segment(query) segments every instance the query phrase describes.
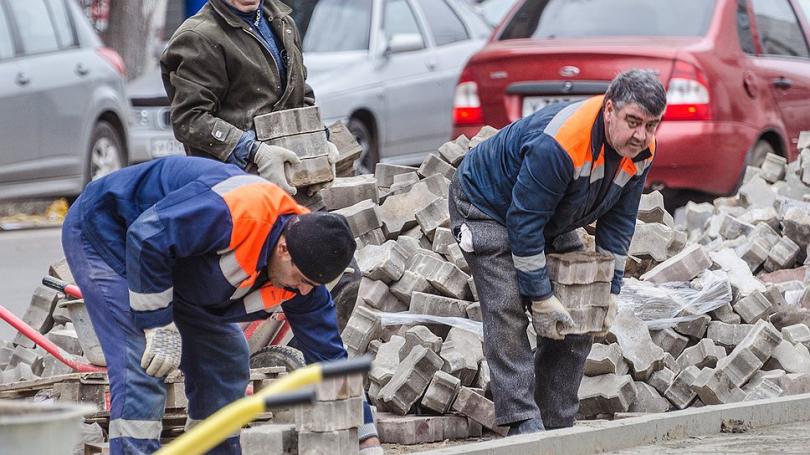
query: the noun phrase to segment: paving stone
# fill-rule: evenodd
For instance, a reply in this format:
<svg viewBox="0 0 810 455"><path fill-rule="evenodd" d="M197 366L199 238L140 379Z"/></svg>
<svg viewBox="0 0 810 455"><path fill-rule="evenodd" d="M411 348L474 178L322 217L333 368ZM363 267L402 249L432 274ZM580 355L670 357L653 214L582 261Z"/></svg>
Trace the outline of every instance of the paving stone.
<svg viewBox="0 0 810 455"><path fill-rule="evenodd" d="M334 179L335 176L332 165L329 161L327 156L318 156L320 157L306 158L301 159L300 163L295 164L285 167L285 171L286 177L290 185L298 187L303 187L328 182Z"/></svg>
<svg viewBox="0 0 810 455"><path fill-rule="evenodd" d="M482 359L479 364L479 369L478 374L476 378L476 383L477 387L485 391L485 394L490 391L491 375L491 371L489 367L486 359Z"/></svg>
<svg viewBox="0 0 810 455"><path fill-rule="evenodd" d="M606 345L598 343L594 343L586 360L583 373L587 376L597 376L607 374L616 374L620 369L621 364L625 363L620 349L617 343Z"/></svg>
<svg viewBox="0 0 810 455"><path fill-rule="evenodd" d="M408 193L387 197L380 207L380 216L386 232L389 238L396 238L401 233L410 229L418 225L415 214L431 204L441 198L429 190L425 180L414 185Z"/></svg>
<svg viewBox="0 0 810 455"><path fill-rule="evenodd" d="M707 367L714 368L719 360L727 355L723 347L715 345L711 339L702 339L700 342L693 346L685 349L681 355L676 359L681 371L689 366L695 366L700 369Z"/></svg>
<svg viewBox="0 0 810 455"><path fill-rule="evenodd" d="M722 306L717 308L709 313L714 320L728 324L740 324L742 321L741 317L734 312L732 306L729 304L725 304Z"/></svg>
<svg viewBox="0 0 810 455"><path fill-rule="evenodd" d="M700 373L699 369L693 366L690 366L679 373L675 378L671 386L665 391L664 395L677 409L684 409L690 405L697 396L696 392L692 390L691 385Z"/></svg>
<svg viewBox="0 0 810 455"><path fill-rule="evenodd" d="M394 195L407 193L413 186L421 180L418 173L414 172L409 172L409 173L394 175L394 182L390 189L390 195Z"/></svg>
<svg viewBox="0 0 810 455"><path fill-rule="evenodd" d="M763 369L774 369L783 370L789 373L810 373L810 354L807 347L801 344L793 344L784 340L774 348L770 358L764 365Z"/></svg>
<svg viewBox="0 0 810 455"><path fill-rule="evenodd" d="M394 184L393 179L395 175L412 172L416 172L417 168L409 166L396 165L385 163L377 163L374 174L378 182L378 187L389 188Z"/></svg>
<svg viewBox="0 0 810 455"><path fill-rule="evenodd" d="M767 380L782 390L781 384L785 381L787 374L784 370L761 370L756 372L742 388L746 394L751 394L762 382Z"/></svg>
<svg viewBox="0 0 810 455"><path fill-rule="evenodd" d="M369 374L369 379L381 387L388 383L400 363L400 352L405 343L405 338L397 335L393 335L388 342L382 343L378 349Z"/></svg>
<svg viewBox="0 0 810 455"><path fill-rule="evenodd" d="M455 243L448 245L447 254L446 256L448 260L465 273L470 274L470 269L465 257L459 245Z"/></svg>
<svg viewBox="0 0 810 455"><path fill-rule="evenodd" d="M363 383L363 376L358 374L343 376L325 379L315 386L316 398L319 401L326 401L345 400L357 397L362 397L364 392Z"/></svg>
<svg viewBox="0 0 810 455"><path fill-rule="evenodd" d="M781 333L784 340L789 342L792 344L802 344L810 348L810 328L805 324L795 324L781 329Z"/></svg>
<svg viewBox="0 0 810 455"><path fill-rule="evenodd" d="M706 336L716 344L731 349L735 348L744 339L754 326L751 324L728 324L718 321L713 321L709 323Z"/></svg>
<svg viewBox="0 0 810 455"><path fill-rule="evenodd" d="M783 307L788 305L783 294L781 290L777 286L770 284L768 284L764 293L763 294L765 297L771 304L774 311L778 308Z"/></svg>
<svg viewBox="0 0 810 455"><path fill-rule="evenodd" d="M36 379L38 376L32 372L31 366L25 363L20 363L14 366L10 366L0 373L0 384L9 384L21 381Z"/></svg>
<svg viewBox="0 0 810 455"><path fill-rule="evenodd" d="M63 257L58 260L50 265L48 275L69 283L75 283L75 280L71 272L67 263L66 258Z"/></svg>
<svg viewBox="0 0 810 455"><path fill-rule="evenodd" d="M691 201L689 201L686 206L686 215L687 231L702 230L714 213L714 206L709 203L703 203L697 204Z"/></svg>
<svg viewBox="0 0 810 455"><path fill-rule="evenodd" d="M564 254L550 254L546 255L547 265L547 272L550 279L556 283L565 285L590 284L597 282L611 282L614 272L614 260L612 256L595 252L578 251Z"/></svg>
<svg viewBox="0 0 810 455"><path fill-rule="evenodd" d="M73 373L75 371L73 369L50 355L43 358L43 366L41 374L43 378Z"/></svg>
<svg viewBox="0 0 810 455"><path fill-rule="evenodd" d="M381 216L378 205L374 201L369 199L348 207L332 212L342 215L346 218L354 236L358 237L382 226Z"/></svg>
<svg viewBox="0 0 810 455"><path fill-rule="evenodd" d="M80 356L82 355L82 349L75 330L59 329L57 330L51 330L46 337L55 344L67 353Z"/></svg>
<svg viewBox="0 0 810 455"><path fill-rule="evenodd" d="M764 321L758 321L746 336L734 349L728 356L718 361L716 370L721 371L726 374L732 383L738 387L746 383L756 371L760 369L770 357L774 349L781 341L781 334L771 325Z"/></svg>
<svg viewBox="0 0 810 455"><path fill-rule="evenodd" d="M354 357L364 354L371 340L378 338L382 330L379 314L377 312L362 306L356 306L341 335L342 340L346 346L349 356Z"/></svg>
<svg viewBox="0 0 810 455"><path fill-rule="evenodd" d="M680 253L672 257L641 276L641 279L657 284L672 281L689 281L701 272L711 266L711 261L706 252L701 245L692 244L685 249Z"/></svg>
<svg viewBox="0 0 810 455"><path fill-rule="evenodd" d="M664 358L664 367L670 370L676 374L680 372L682 368L679 365L676 360L670 353L666 352Z"/></svg>
<svg viewBox="0 0 810 455"><path fill-rule="evenodd" d="M438 151L441 157L447 162L454 167L458 167L458 166L464 158L468 150L463 146L455 142L448 142L439 147Z"/></svg>
<svg viewBox="0 0 810 455"><path fill-rule="evenodd" d="M474 321L482 322L482 318L481 307L480 302L474 302L466 307L466 317Z"/></svg>
<svg viewBox="0 0 810 455"><path fill-rule="evenodd" d="M329 210L337 210L349 207L366 200L370 200L376 203L379 201L379 197L377 187L377 182L373 175L359 175L361 176L335 178L331 186L325 188L320 191L326 206Z"/></svg>
<svg viewBox="0 0 810 455"><path fill-rule="evenodd" d="M657 262L662 262L670 257L670 246L674 240L674 231L670 228L663 224L653 223L638 223L627 254L637 257L650 257Z"/></svg>
<svg viewBox="0 0 810 455"><path fill-rule="evenodd" d="M399 280L402 276L406 268L406 251L396 242L390 240L379 246L373 245L369 245L356 252L357 263L364 276L373 280L378 280L388 284Z"/></svg>
<svg viewBox="0 0 810 455"><path fill-rule="evenodd" d="M357 455L359 451L357 428L352 429L323 432L298 432L298 455L321 455L325 454L336 455Z"/></svg>
<svg viewBox="0 0 810 455"><path fill-rule="evenodd" d="M646 223L656 223L665 225L671 228L674 227L673 217L666 211L664 204L664 198L661 192L657 191L653 191L642 195L639 204L638 214L637 218Z"/></svg>
<svg viewBox="0 0 810 455"><path fill-rule="evenodd" d="M472 384L478 371L480 362L484 359L483 346L481 341L477 335L462 329L454 327L450 329L441 349L441 356L444 361L442 370L460 378L463 385L468 386Z"/></svg>
<svg viewBox="0 0 810 455"><path fill-rule="evenodd" d="M0 339L0 371L4 370L7 366L13 354L14 350L13 345L9 342Z"/></svg>
<svg viewBox="0 0 810 455"><path fill-rule="evenodd" d="M754 323L760 320L767 319L768 316L773 313L773 308L771 303L762 293L757 291L740 300L735 304L732 305L735 312L740 315L743 321L749 324Z"/></svg>
<svg viewBox="0 0 810 455"><path fill-rule="evenodd" d="M761 166L761 175L767 182L774 183L785 178L785 170L787 162L786 158L769 152Z"/></svg>
<svg viewBox="0 0 810 455"><path fill-rule="evenodd" d="M405 416L413 405L423 394L434 374L442 368L443 361L436 353L421 346L416 346L401 362L389 382L380 390L379 397L389 411Z"/></svg>
<svg viewBox="0 0 810 455"><path fill-rule="evenodd" d="M590 377L588 376L583 377L578 392L580 406L579 413L585 416L594 416L600 414L612 414L618 412L625 412L629 410L631 403L636 399L636 391L633 379L629 375L619 376L611 374Z"/></svg>
<svg viewBox="0 0 810 455"><path fill-rule="evenodd" d="M789 238L803 250L806 250L810 244L810 214L805 210L793 207L787 210L782 221L783 225L783 235Z"/></svg>
<svg viewBox="0 0 810 455"><path fill-rule="evenodd" d="M456 244L456 242L450 229L444 227L440 227L435 230L432 246L432 250L437 253L445 255L447 254L448 247L451 245Z"/></svg>
<svg viewBox="0 0 810 455"><path fill-rule="evenodd" d="M794 289L801 289L805 286L801 284L805 279L810 267L806 266L802 266L793 269L781 270L769 273L761 273L757 278L763 282L778 285L783 292L787 290L784 286L790 287ZM795 286L797 282L799 285Z"/></svg>
<svg viewBox="0 0 810 455"><path fill-rule="evenodd" d="M51 316L59 296L59 292L43 286L37 286L34 291L30 303L23 316L23 321L33 328L41 333L46 333L53 327L53 320ZM15 344L21 345L21 343L17 343L15 338Z"/></svg>
<svg viewBox="0 0 810 455"><path fill-rule="evenodd" d="M240 443L243 455L257 455L272 454L295 455L298 453L298 434L293 424L264 424L248 428L242 429L240 435Z"/></svg>
<svg viewBox="0 0 810 455"><path fill-rule="evenodd" d="M760 382L754 387L747 391L743 401L752 401L757 400L778 398L784 394L783 389L773 381L767 379Z"/></svg>
<svg viewBox="0 0 810 455"><path fill-rule="evenodd" d="M767 361L775 348L782 340L781 333L774 328L769 322L761 320L757 322L751 330L735 349L749 349L763 362Z"/></svg>
<svg viewBox="0 0 810 455"><path fill-rule="evenodd" d="M671 386L675 379L676 373L666 367L653 373L648 380L647 383L657 390L661 395L665 394L666 390Z"/></svg>
<svg viewBox="0 0 810 455"><path fill-rule="evenodd" d="M416 220L427 237L432 240L437 228L449 226L450 219L447 201L443 199L437 199L415 214Z"/></svg>
<svg viewBox="0 0 810 455"><path fill-rule="evenodd" d="M691 387L696 392L703 403L708 405L733 403L743 401L746 395L721 369L704 368L692 383Z"/></svg>
<svg viewBox="0 0 810 455"><path fill-rule="evenodd" d="M505 436L508 431L508 427L503 427L495 425L495 410L494 403L481 395L476 393L467 387L462 387L459 391L457 397L452 406L452 410L459 414L466 416L499 435Z"/></svg>
<svg viewBox="0 0 810 455"><path fill-rule="evenodd" d="M723 214L721 217L721 221L719 233L724 239L731 240L735 239L741 236L746 236L753 231L754 226L740 221L740 220L728 214Z"/></svg>
<svg viewBox="0 0 810 455"><path fill-rule="evenodd" d="M757 291L761 292L765 290L764 285L752 275L750 265L744 261L741 257L730 248L723 248L723 249L710 253L710 257L717 267L727 273L729 282L735 295L747 295Z"/></svg>
<svg viewBox="0 0 810 455"><path fill-rule="evenodd" d="M449 193L450 180L444 176L439 174L435 174L424 179L419 183L424 186L433 194L444 199L448 199Z"/></svg>
<svg viewBox="0 0 810 455"><path fill-rule="evenodd" d="M686 336L699 339L705 335L708 325L711 320L711 317L707 315L699 315L690 320L677 323L673 329L674 331Z"/></svg>
<svg viewBox="0 0 810 455"><path fill-rule="evenodd" d="M424 276L431 285L443 295L449 297L462 300L467 300L470 296L468 281L470 277L454 265L446 262L438 261L438 267L432 267L427 270Z"/></svg>
<svg viewBox="0 0 810 455"><path fill-rule="evenodd" d="M281 137L313 132L319 131L323 132L324 127L321 118L318 106L307 106L309 107L296 108L272 112L254 117L254 126L256 131L257 139L261 141L265 141Z"/></svg>
<svg viewBox="0 0 810 455"><path fill-rule="evenodd" d="M429 177L436 174L440 174L447 178L452 178L455 173L456 169L438 156L434 154L428 154L423 161L417 172L421 177Z"/></svg>
<svg viewBox="0 0 810 455"><path fill-rule="evenodd" d="M474 280L471 276L468 280L468 286L470 290L472 296L472 300L476 302L480 300Z"/></svg>
<svg viewBox="0 0 810 455"><path fill-rule="evenodd" d="M804 373L794 373L792 374L787 374L784 381L779 384L783 389L786 395L794 395L806 393L810 393L810 374Z"/></svg>
<svg viewBox="0 0 810 455"><path fill-rule="evenodd" d="M342 430L360 427L363 423L363 400L360 396L348 399L329 401L317 401L311 405L296 406L294 410L296 430L300 432L305 431L313 431L322 432Z"/></svg>
<svg viewBox="0 0 810 455"><path fill-rule="evenodd" d="M638 318L630 310L622 310L618 314L615 322L610 331L615 337L624 357L630 365L634 380L647 380L652 373L663 368L664 350L653 343L645 322Z"/></svg>
<svg viewBox="0 0 810 455"><path fill-rule="evenodd" d="M771 207L778 196L778 195L762 177L757 176L751 179L740 187L739 194L750 206L757 207Z"/></svg>
<svg viewBox="0 0 810 455"><path fill-rule="evenodd" d="M369 245L382 245L386 240L385 234L381 228L377 228L370 231L355 238L357 250L361 249Z"/></svg>
<svg viewBox="0 0 810 455"><path fill-rule="evenodd" d="M41 375L43 368L43 357L39 350L26 348L22 346L15 346L7 367L14 367L19 364L23 363L30 366L34 374L38 376Z"/></svg>
<svg viewBox="0 0 810 455"><path fill-rule="evenodd" d="M783 237L770 251L767 259L764 264L764 269L769 272L777 270L792 268L796 264L796 259L800 251L800 247L788 237Z"/></svg>
<svg viewBox="0 0 810 455"><path fill-rule="evenodd" d="M362 276L358 291L358 301L383 312L400 312L408 310L408 306L395 297L389 290L388 286L384 282L363 277Z"/></svg>
<svg viewBox="0 0 810 455"><path fill-rule="evenodd" d="M452 415L438 416L419 415L397 416L388 414L377 417L377 429L382 443L390 444L400 444L405 445L426 444L448 440L465 439L471 436L469 420L465 417Z"/></svg>
<svg viewBox="0 0 810 455"><path fill-rule="evenodd" d="M634 386L636 393L635 398L630 405L629 412L650 413L660 413L668 411L671 407L670 402L658 393L655 388L643 382L635 382Z"/></svg>
<svg viewBox="0 0 810 455"><path fill-rule="evenodd" d="M440 414L444 414L448 412L461 387L461 380L443 371L437 371L434 375L426 390L424 395L421 400L421 406L430 409Z"/></svg>
<svg viewBox="0 0 810 455"><path fill-rule="evenodd" d="M498 133L499 130L487 125L483 127L479 131L474 137L470 139L469 144L469 148L471 149Z"/></svg>
<svg viewBox="0 0 810 455"><path fill-rule="evenodd" d="M598 307L605 308L609 305L610 297L610 282L596 282L589 284L574 284L568 285L557 283L552 281L554 288L554 294L567 309Z"/></svg>
<svg viewBox="0 0 810 455"><path fill-rule="evenodd" d="M422 346L438 354L441 351L443 340L432 332L426 327L421 325L417 325L406 330L403 336L405 340L405 343L400 350L399 355L399 359L404 359L411 351L416 346Z"/></svg>
<svg viewBox="0 0 810 455"><path fill-rule="evenodd" d="M431 293L435 291L431 284L427 280L424 276L421 275L408 270L406 270L400 279L392 284L389 289L392 294L401 301L409 305L412 299L412 296L418 293Z"/></svg>
<svg viewBox="0 0 810 455"><path fill-rule="evenodd" d="M766 224L773 229L779 229L780 220L775 208L770 206L763 208L755 208L747 212L743 216L739 217L741 221L754 225L756 229L748 236L755 235L757 224Z"/></svg>
<svg viewBox="0 0 810 455"><path fill-rule="evenodd" d="M473 302L418 292L415 292L412 297L409 312L416 314L424 314L445 317L450 317L467 318L467 309Z"/></svg>

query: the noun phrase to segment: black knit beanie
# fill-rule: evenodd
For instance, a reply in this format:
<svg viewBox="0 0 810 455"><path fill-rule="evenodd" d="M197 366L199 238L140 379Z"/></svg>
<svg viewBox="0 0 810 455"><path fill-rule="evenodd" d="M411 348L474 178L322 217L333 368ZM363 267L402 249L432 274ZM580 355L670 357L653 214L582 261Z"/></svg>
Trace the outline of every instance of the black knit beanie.
<svg viewBox="0 0 810 455"><path fill-rule="evenodd" d="M306 278L316 283L323 284L330 282L342 274L351 261L356 248L356 243L348 223L344 216L338 214L322 212L315 212L292 217L287 223L284 232L289 253L293 262Z"/></svg>

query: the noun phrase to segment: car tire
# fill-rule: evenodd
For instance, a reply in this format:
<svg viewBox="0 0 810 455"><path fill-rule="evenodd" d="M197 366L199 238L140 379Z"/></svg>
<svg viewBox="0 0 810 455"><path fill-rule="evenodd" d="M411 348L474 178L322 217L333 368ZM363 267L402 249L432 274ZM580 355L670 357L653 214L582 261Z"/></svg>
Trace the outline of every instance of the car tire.
<svg viewBox="0 0 810 455"><path fill-rule="evenodd" d="M118 131L107 121L101 120L95 126L91 135L90 147L86 167L86 183L109 174L124 167L124 156L123 141Z"/></svg>
<svg viewBox="0 0 810 455"><path fill-rule="evenodd" d="M355 172L357 175L368 174L374 174L376 165L379 161L379 152L376 139L373 134L371 128L363 121L356 117L352 117L346 126L353 135L362 148L361 156L355 162Z"/></svg>
<svg viewBox="0 0 810 455"><path fill-rule="evenodd" d="M289 372L296 370L305 366L305 360L302 352L289 346L275 345L268 345L250 356L250 368L283 367Z"/></svg>

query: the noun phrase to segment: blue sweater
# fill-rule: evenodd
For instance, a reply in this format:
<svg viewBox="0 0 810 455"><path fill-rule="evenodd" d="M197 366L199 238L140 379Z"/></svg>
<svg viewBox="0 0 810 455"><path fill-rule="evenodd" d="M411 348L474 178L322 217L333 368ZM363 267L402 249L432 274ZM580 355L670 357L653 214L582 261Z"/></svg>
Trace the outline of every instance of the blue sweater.
<svg viewBox="0 0 810 455"><path fill-rule="evenodd" d="M497 134L472 150L460 165L457 173L460 186L474 205L495 220L507 227L521 294L533 299L543 299L552 295L552 287L546 270L545 248L555 237L596 221L596 244L599 251L611 254L615 257L615 269L611 289L612 294L620 293L628 248L634 232L639 202L656 146L642 152L634 159L622 158L608 191L600 191L605 173L605 144L601 109L603 96L571 104L552 105L505 127Z"/></svg>

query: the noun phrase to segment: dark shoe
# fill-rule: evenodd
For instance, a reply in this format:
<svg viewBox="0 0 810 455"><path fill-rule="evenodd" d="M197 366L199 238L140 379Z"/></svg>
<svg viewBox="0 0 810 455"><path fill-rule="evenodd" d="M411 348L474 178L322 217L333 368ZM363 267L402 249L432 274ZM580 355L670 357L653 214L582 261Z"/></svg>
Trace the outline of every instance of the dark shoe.
<svg viewBox="0 0 810 455"><path fill-rule="evenodd" d="M543 425L538 419L534 418L530 418L519 422L515 422L511 424L507 436L534 433L544 431Z"/></svg>

